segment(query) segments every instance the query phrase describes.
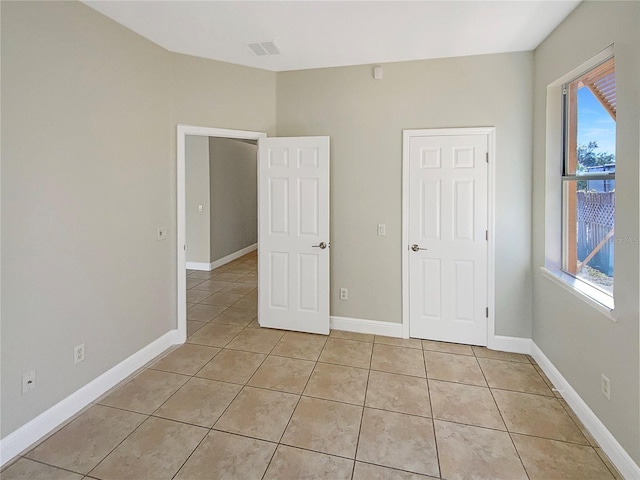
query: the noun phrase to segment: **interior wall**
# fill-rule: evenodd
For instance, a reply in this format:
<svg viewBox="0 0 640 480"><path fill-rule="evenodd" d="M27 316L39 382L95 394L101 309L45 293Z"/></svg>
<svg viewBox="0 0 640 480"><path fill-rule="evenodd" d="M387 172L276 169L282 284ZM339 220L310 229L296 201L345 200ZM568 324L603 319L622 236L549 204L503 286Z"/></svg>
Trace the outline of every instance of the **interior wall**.
<svg viewBox="0 0 640 480"><path fill-rule="evenodd" d="M276 98L276 73L268 71L180 54L168 53L170 67L172 71L172 81L171 96L167 99L171 104L171 118L174 124L182 124L217 128L264 132L271 136L275 134L276 126L275 106Z"/></svg>
<svg viewBox="0 0 640 480"><path fill-rule="evenodd" d="M175 322L174 266L170 260L176 242L156 240L158 228L172 224L170 187L174 162L169 147L170 129L168 104L162 100L170 93L165 51L78 2L1 2L2 14L2 93L2 394L1 433L3 437L172 328ZM36 369L37 387L26 395L21 394L21 374ZM86 361L73 365L73 347L85 343Z"/></svg>
<svg viewBox="0 0 640 480"><path fill-rule="evenodd" d="M371 65L278 73L277 82L277 113L278 135L330 135L331 141L331 315L397 322L402 320L401 267L402 129L495 126L497 143L496 164L496 334L528 338L531 333L531 273L530 268L531 198L532 52L383 64L383 80L373 80ZM349 300L339 300L340 287L349 287ZM387 236L377 236L378 223L386 224Z"/></svg>
<svg viewBox="0 0 640 480"><path fill-rule="evenodd" d="M256 244L258 239L257 226L257 145L235 139L211 137L207 140L209 145L210 165L211 242L210 249L212 262Z"/></svg>
<svg viewBox="0 0 640 480"><path fill-rule="evenodd" d="M2 324L1 367L1 437L7 435L176 326L176 124L181 123L212 127L235 128L275 133L275 73L170 53L79 2L2 2L1 7L2 184L1 189ZM21 375L35 368L38 387L27 395L21 395ZM85 342L86 360L74 366L73 347ZM168 240L156 241L158 227L168 227Z"/></svg>
<svg viewBox="0 0 640 480"><path fill-rule="evenodd" d="M639 170L638 163L640 148L638 139L640 94L640 2L584 2L535 50L533 202L533 259L534 276L533 317L533 339L635 461L640 464L640 397L638 292L639 288ZM542 276L538 269L553 252L545 251L545 195L560 195L550 190L545 177L545 152L547 141L547 86L614 43L616 65L617 118L616 161L615 303L614 322ZM601 392L600 380L602 372L611 380L611 400L606 399Z"/></svg>
<svg viewBox="0 0 640 480"><path fill-rule="evenodd" d="M187 135L185 143L186 221L186 240L187 246L185 261L210 264L211 260L210 249L210 220L211 216L210 203L209 138L204 136ZM199 206L202 206L202 212L199 211Z"/></svg>

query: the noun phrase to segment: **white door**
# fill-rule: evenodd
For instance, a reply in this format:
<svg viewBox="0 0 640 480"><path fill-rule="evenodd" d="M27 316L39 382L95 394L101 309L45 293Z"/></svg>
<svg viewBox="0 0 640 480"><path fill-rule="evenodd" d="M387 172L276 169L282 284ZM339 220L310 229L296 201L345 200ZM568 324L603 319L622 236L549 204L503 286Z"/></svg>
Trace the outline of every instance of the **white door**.
<svg viewBox="0 0 640 480"><path fill-rule="evenodd" d="M479 345L487 345L487 267L488 245L487 239L488 217L487 176L488 138L486 134L410 136L409 145L409 220L408 233L409 307L410 337Z"/></svg>
<svg viewBox="0 0 640 480"><path fill-rule="evenodd" d="M259 184L258 311L258 321L262 327L266 327L325 334L329 332L329 137L261 138L258 143Z"/></svg>

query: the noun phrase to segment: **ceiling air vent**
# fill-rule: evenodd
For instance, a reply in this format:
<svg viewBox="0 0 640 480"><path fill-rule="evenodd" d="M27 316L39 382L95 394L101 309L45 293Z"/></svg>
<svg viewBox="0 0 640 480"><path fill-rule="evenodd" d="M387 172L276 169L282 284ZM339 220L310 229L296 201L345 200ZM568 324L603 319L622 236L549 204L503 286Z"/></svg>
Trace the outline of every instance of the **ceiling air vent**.
<svg viewBox="0 0 640 480"><path fill-rule="evenodd" d="M265 41L263 42L251 42L246 44L246 45L254 55L258 56L273 55L277 55L281 54L281 52L275 41Z"/></svg>

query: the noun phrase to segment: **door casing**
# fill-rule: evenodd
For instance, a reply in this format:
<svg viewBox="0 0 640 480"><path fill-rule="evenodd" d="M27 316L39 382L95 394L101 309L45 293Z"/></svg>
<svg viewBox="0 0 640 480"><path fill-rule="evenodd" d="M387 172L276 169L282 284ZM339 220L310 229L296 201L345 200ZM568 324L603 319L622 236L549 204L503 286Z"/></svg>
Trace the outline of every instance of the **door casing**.
<svg viewBox="0 0 640 480"><path fill-rule="evenodd" d="M186 305L186 150L186 135L254 140L267 137L266 133L258 132L184 125L177 125L177 183L176 187L177 207L177 240L176 244L177 254L177 342L182 343L186 342L187 332ZM258 173L256 168L256 179Z"/></svg>
<svg viewBox="0 0 640 480"><path fill-rule="evenodd" d="M487 304L489 309L487 321L487 345L490 349L496 345L495 324L495 189L496 156L495 151L495 127L472 127L464 128L424 129L403 130L402 205L402 309L403 337L409 339L409 241L409 156L410 152L409 145L411 137L438 136L446 136L482 134L487 135L488 143L488 181L487 185L488 239L487 266Z"/></svg>

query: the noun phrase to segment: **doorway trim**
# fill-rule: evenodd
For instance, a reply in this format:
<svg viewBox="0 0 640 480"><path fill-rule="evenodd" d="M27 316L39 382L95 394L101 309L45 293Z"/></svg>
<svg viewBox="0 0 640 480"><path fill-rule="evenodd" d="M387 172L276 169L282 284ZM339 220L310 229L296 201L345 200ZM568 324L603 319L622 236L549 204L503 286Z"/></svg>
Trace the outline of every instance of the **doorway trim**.
<svg viewBox="0 0 640 480"><path fill-rule="evenodd" d="M487 281L487 303L489 311L487 321L487 344L489 348L496 347L495 322L495 183L496 166L495 143L495 127L470 127L466 128L416 129L403 130L402 190L402 318L403 338L409 338L409 257L408 253L409 237L409 142L412 137L437 136L467 135L480 134L487 135L488 141L487 202L488 224Z"/></svg>
<svg viewBox="0 0 640 480"><path fill-rule="evenodd" d="M186 304L186 135L253 140L267 137L266 132L258 132L187 125L178 124L177 129L177 183L176 187L177 211L177 240L176 244L177 254L177 321L178 343L185 343L187 335Z"/></svg>

